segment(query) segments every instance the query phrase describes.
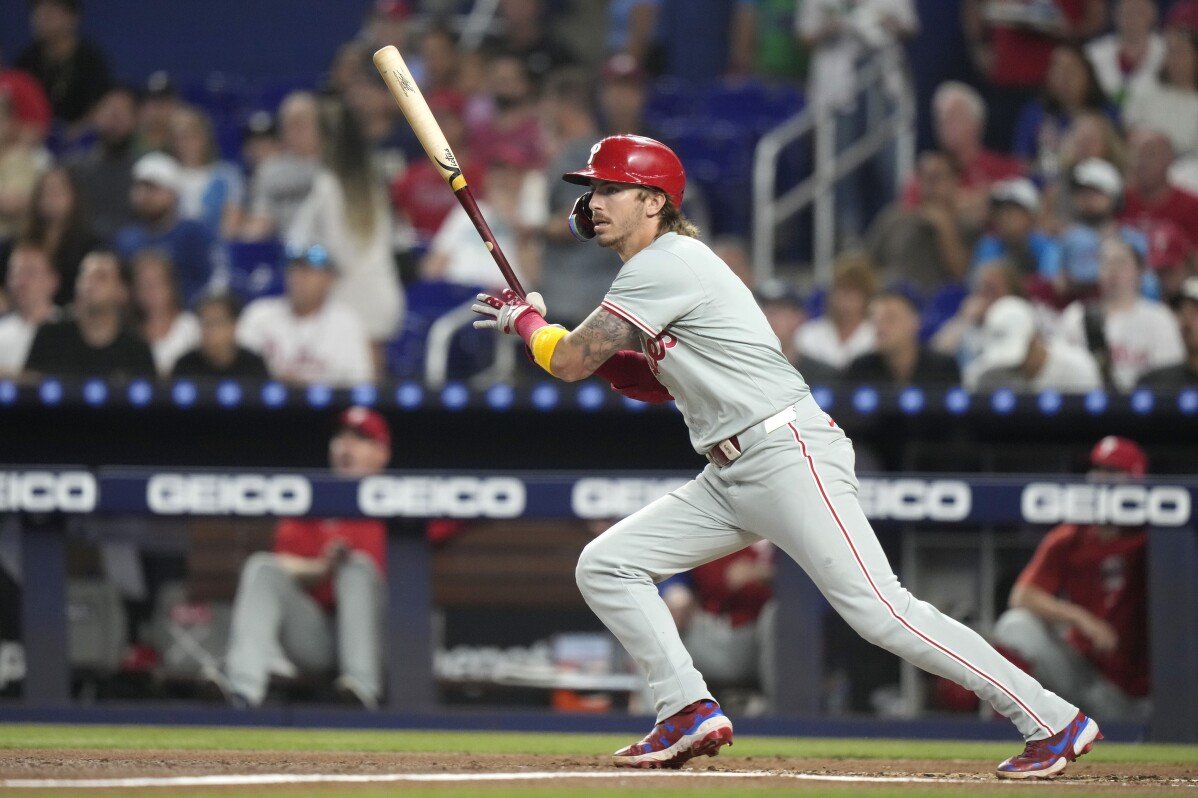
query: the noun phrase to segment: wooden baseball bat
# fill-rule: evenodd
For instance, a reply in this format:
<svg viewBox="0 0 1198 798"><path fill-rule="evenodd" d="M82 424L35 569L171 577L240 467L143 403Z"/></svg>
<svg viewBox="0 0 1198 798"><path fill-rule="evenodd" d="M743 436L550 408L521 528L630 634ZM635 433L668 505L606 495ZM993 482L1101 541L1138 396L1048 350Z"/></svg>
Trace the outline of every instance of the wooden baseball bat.
<svg viewBox="0 0 1198 798"><path fill-rule="evenodd" d="M374 53L373 61L425 151L452 190L482 238L509 286L523 298L525 292L480 210L445 136L395 45L387 45Z"/></svg>

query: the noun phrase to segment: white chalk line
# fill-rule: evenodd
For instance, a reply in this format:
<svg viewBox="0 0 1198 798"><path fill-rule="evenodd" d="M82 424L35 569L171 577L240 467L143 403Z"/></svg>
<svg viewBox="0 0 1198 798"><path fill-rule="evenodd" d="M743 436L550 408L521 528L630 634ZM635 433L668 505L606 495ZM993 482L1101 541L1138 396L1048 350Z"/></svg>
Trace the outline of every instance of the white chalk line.
<svg viewBox="0 0 1198 798"><path fill-rule="evenodd" d="M89 789L288 785L327 783L362 784L409 782L438 783L526 781L568 779L686 778L697 779L755 779L768 778L820 782L907 784L999 784L998 778L992 781L975 778L918 776L878 776L806 773L760 770L730 771L669 771L613 770L609 771L552 771L473 773L294 774L227 774L173 777L139 777L96 779L0 779L0 789ZM1095 786L1092 782L1054 780L1054 786ZM1198 783L1187 780L1168 780L1169 785L1196 787ZM1144 786L1142 782L1123 784L1116 782L1101 786Z"/></svg>

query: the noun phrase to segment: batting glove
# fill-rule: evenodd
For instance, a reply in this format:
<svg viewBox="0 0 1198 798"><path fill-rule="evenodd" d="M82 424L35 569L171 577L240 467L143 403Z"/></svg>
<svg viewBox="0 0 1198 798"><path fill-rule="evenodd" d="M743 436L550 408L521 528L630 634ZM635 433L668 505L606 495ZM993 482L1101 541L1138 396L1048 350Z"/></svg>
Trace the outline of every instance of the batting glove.
<svg viewBox="0 0 1198 798"><path fill-rule="evenodd" d="M476 329L497 329L505 334L524 335L523 327L540 327L546 324L544 318L546 307L543 299L538 292L530 292L526 298L522 298L511 289L505 289L498 297L483 293L478 293L476 303L472 305L472 310L484 317L472 323ZM523 318L525 324L517 324ZM531 313L532 317L525 316Z"/></svg>

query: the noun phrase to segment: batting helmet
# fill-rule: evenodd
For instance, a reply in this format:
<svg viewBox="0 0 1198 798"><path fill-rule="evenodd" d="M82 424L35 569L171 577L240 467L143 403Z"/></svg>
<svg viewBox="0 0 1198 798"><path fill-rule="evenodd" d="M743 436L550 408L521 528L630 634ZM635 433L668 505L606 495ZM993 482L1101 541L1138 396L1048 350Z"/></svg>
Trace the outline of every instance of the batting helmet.
<svg viewBox="0 0 1198 798"><path fill-rule="evenodd" d="M665 192L676 208L681 208L686 178L681 161L669 147L651 138L635 135L623 134L604 138L593 146L586 168L563 174L564 181L588 187L593 179L655 188Z"/></svg>
<svg viewBox="0 0 1198 798"><path fill-rule="evenodd" d="M1107 436L1098 442L1091 451L1090 458L1092 466L1106 468L1115 471L1123 472L1136 477L1141 477L1146 473L1148 464L1147 456L1138 444L1126 438L1114 436Z"/></svg>

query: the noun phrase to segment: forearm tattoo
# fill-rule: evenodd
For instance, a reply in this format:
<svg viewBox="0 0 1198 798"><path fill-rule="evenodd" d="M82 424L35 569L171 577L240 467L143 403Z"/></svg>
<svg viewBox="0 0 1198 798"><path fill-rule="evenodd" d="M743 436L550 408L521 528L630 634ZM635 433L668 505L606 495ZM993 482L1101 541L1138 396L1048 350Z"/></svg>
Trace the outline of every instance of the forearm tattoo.
<svg viewBox="0 0 1198 798"><path fill-rule="evenodd" d="M598 308L562 342L570 348L570 354L579 361L588 373L592 373L618 351L632 349L640 349L641 340L639 331L630 323L602 308Z"/></svg>

